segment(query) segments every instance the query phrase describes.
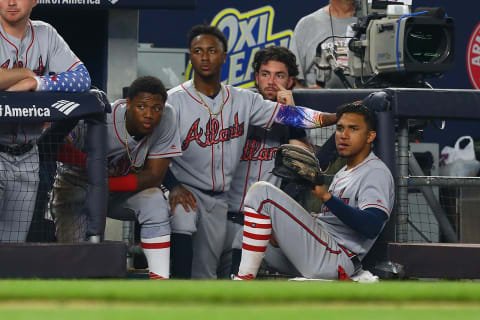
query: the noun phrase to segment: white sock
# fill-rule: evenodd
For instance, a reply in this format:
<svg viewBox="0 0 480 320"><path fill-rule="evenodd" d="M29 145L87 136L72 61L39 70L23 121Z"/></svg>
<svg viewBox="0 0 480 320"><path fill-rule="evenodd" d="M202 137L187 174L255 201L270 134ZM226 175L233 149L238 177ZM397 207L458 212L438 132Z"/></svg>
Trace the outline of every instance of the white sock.
<svg viewBox="0 0 480 320"><path fill-rule="evenodd" d="M242 250L242 255L238 275L239 278L250 279L255 278L265 253L271 234L271 221L270 217L258 213L251 208L245 207L244 212L245 215L244 222Z"/></svg>
<svg viewBox="0 0 480 320"><path fill-rule="evenodd" d="M169 279L170 257L170 234L159 237L146 239L147 238L141 238L141 244L148 263L150 279Z"/></svg>

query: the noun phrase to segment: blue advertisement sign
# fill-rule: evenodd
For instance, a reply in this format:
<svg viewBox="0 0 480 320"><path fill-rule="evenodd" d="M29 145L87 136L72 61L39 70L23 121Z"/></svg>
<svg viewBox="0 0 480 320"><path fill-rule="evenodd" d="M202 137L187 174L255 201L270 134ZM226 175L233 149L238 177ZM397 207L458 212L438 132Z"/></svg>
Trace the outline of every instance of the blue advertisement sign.
<svg viewBox="0 0 480 320"><path fill-rule="evenodd" d="M246 12L241 12L233 8L227 8L219 12L212 20L211 25L216 26L226 35L228 42L228 55L227 60L222 69L221 80L223 83L241 87L250 87L254 86L254 74L251 66L256 52L261 49L266 47L275 45L289 47L293 32L289 28L276 33L272 33L275 13L274 8L270 6L265 6ZM186 79L191 79L193 75L192 65L188 65L186 75Z"/></svg>

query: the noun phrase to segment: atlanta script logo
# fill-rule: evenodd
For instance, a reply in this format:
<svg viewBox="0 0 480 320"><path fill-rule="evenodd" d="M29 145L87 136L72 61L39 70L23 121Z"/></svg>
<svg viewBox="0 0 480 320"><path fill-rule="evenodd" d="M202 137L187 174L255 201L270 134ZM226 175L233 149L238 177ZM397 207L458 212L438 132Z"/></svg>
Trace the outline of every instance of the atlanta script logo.
<svg viewBox="0 0 480 320"><path fill-rule="evenodd" d="M274 159L278 147L268 148L262 148L262 143L260 140L252 139L248 139L244 147L243 152L241 157L241 161L269 161Z"/></svg>
<svg viewBox="0 0 480 320"><path fill-rule="evenodd" d="M244 122L240 123L238 117L238 112L234 117L234 123L232 126L225 128L220 129L220 122L216 119L210 119L206 125L205 130L199 126L200 120L199 118L194 122L189 130L186 138L182 144L182 151L186 150L189 146L191 142L195 142L201 147L206 147L236 138L243 136L244 132Z"/></svg>

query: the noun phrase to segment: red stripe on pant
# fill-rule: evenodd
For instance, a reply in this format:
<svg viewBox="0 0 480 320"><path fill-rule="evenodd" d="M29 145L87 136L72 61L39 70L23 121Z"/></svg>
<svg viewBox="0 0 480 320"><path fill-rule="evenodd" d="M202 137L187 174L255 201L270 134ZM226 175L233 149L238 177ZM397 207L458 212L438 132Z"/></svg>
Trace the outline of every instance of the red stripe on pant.
<svg viewBox="0 0 480 320"><path fill-rule="evenodd" d="M170 246L170 242L158 243L146 243L142 242L141 245L143 249L160 249L169 248Z"/></svg>

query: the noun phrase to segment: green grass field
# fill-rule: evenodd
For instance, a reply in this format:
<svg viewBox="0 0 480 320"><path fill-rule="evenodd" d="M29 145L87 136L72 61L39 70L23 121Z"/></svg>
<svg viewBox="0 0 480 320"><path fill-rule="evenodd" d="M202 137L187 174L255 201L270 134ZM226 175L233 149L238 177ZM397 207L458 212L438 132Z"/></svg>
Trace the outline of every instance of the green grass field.
<svg viewBox="0 0 480 320"><path fill-rule="evenodd" d="M367 319L372 320L405 319L409 320L418 319L480 319L480 282L415 281L403 282L398 281L367 284L340 282L234 281L168 281L118 280L0 280L0 319L34 319L38 320L73 319L91 320L96 319L226 319L329 319Z"/></svg>

